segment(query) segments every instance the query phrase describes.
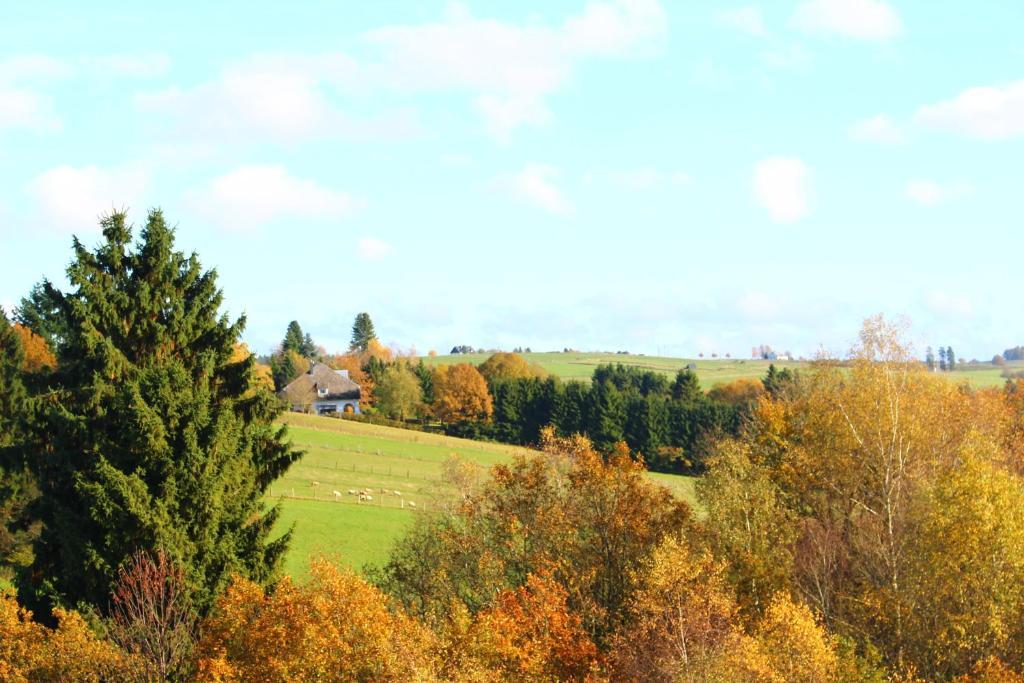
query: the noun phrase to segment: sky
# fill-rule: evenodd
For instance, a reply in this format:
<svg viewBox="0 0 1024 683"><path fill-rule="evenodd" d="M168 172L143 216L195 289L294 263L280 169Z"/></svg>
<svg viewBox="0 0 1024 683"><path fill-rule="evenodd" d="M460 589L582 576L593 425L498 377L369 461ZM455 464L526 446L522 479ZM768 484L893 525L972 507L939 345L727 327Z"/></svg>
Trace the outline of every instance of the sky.
<svg viewBox="0 0 1024 683"><path fill-rule="evenodd" d="M688 0L548 0L544 2L270 2L40 2L5 5L0 23L0 305L9 310L43 276L62 283L73 235L94 246L99 215L123 207L137 226L157 206L177 228L177 245L217 271L229 314L247 314L246 340L257 352L270 352L293 318L330 352L346 348L354 314L369 311L383 341L407 349L446 351L456 344L506 348L612 350L691 357L699 353L746 355L759 343L801 355L848 350L865 316L908 316L915 345L952 345L961 358L985 358L1024 341L1020 255L1024 244L1024 3L1014 0L973 3L927 0L766 0L753 4Z"/></svg>

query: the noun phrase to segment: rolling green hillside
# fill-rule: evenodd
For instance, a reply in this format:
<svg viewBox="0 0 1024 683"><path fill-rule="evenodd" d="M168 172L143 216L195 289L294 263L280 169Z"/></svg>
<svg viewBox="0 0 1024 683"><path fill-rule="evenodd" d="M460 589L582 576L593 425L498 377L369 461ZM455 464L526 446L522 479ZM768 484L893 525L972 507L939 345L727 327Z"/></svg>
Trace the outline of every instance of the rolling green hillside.
<svg viewBox="0 0 1024 683"><path fill-rule="evenodd" d="M566 380L586 381L591 378L594 368L601 364L616 363L660 372L671 376L691 363L696 365L696 372L703 388L708 389L717 384L727 383L740 378L763 378L772 362L780 369L806 367L810 363L797 361L771 361L740 359L688 359L622 354L549 352L520 354L527 360L543 368L551 374ZM941 375L955 382L966 382L976 387L1002 386L1005 380L1002 376L1002 369L989 363L980 363L976 365L961 366L965 369ZM435 356L422 359L429 365L468 363L478 365L487 359L490 353ZM1013 363L1010 370L1024 370L1024 363Z"/></svg>
<svg viewBox="0 0 1024 683"><path fill-rule="evenodd" d="M282 501L282 514L277 528L282 531L294 524L294 535L284 568L287 574L301 578L307 574L309 557L320 553L354 568L385 562L393 541L408 527L417 512L429 508L451 491L441 483L442 464L454 454L485 467L510 460L515 453L532 453L526 448L474 441L330 418L291 413L284 415L292 441L307 453L268 493L268 502ZM676 495L693 503L693 478L653 473L652 478L674 491ZM373 500L361 502L348 491L370 490Z"/></svg>

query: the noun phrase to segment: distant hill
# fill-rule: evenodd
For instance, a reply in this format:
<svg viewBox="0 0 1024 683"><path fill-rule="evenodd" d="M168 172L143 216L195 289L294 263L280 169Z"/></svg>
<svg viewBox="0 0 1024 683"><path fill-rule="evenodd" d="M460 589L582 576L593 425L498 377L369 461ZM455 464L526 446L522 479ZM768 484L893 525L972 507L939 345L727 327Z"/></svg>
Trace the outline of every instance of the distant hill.
<svg viewBox="0 0 1024 683"><path fill-rule="evenodd" d="M692 364L704 389L742 378L762 378L772 363L779 369L807 367L810 363L798 361L775 361L740 359L692 359L609 353L561 352L521 353L526 360L543 368L549 373L564 380L589 381L595 367L602 364L615 363L657 371L673 377L682 368ZM980 363L976 365L966 365L960 370L942 375L948 379L959 382L966 381L973 386L980 387L1002 386L1005 381L1001 368L990 363ZM427 365L437 365L463 363L478 365L490 357L490 353L443 355L422 358Z"/></svg>

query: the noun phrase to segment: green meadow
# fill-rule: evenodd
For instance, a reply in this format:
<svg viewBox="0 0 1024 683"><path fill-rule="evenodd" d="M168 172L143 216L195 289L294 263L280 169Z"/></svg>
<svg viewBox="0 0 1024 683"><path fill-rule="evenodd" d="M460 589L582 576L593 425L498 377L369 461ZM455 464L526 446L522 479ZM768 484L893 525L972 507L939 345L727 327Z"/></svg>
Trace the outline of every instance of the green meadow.
<svg viewBox="0 0 1024 683"><path fill-rule="evenodd" d="M307 453L268 491L268 502L280 501L282 510L277 529L281 531L293 526L293 538L285 563L285 573L300 579L307 575L310 557L319 555L356 569L384 563L395 540L408 528L417 513L428 509L451 491L442 483L442 464L454 455L485 467L510 460L516 453L531 454L530 449L367 424L332 418L290 413L283 416L292 442ZM651 473L651 478L672 490L679 497L694 503L693 481L691 477ZM361 500L348 491L369 490L373 500Z"/></svg>

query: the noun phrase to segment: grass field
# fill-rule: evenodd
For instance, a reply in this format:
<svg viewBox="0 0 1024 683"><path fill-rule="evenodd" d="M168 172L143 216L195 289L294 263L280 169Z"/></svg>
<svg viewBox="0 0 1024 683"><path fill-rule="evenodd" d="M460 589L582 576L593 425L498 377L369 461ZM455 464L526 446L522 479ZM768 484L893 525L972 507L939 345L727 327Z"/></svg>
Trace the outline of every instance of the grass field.
<svg viewBox="0 0 1024 683"><path fill-rule="evenodd" d="M551 374L566 380L588 381L597 365L616 363L659 372L672 376L691 363L696 365L696 373L704 390L741 378L762 378L767 372L769 365L774 363L778 369L807 367L810 363L798 361L770 361L739 359L686 359L648 356L595 353L572 353L551 352L522 354L528 361L541 367ZM978 363L953 372L941 374L946 378L957 383L966 382L975 387L998 387L1003 385L1002 369L990 363ZM431 365L467 363L478 365L487 359L491 354L448 355L424 358L424 362ZM1011 370L1024 370L1024 363L1011 363Z"/></svg>
<svg viewBox="0 0 1024 683"><path fill-rule="evenodd" d="M283 503L278 529L282 531L294 523L294 537L285 564L286 573L300 579L307 575L310 556L321 555L358 569L368 564L380 564L386 559L393 542L403 533L419 510L429 509L436 497L448 492L441 481L441 465L454 454L486 467L509 460L517 453L531 453L528 449L308 415L289 413L285 417L291 440L307 454L272 486L268 499ZM672 490L679 497L694 503L693 478L653 473L649 476ZM348 490L372 489L373 501L361 503ZM337 500L333 491L343 494Z"/></svg>

